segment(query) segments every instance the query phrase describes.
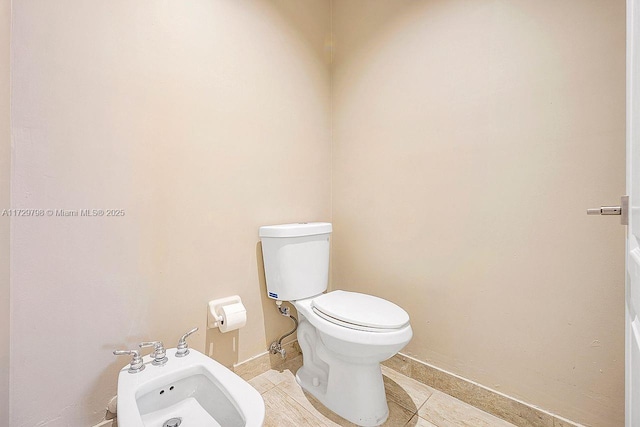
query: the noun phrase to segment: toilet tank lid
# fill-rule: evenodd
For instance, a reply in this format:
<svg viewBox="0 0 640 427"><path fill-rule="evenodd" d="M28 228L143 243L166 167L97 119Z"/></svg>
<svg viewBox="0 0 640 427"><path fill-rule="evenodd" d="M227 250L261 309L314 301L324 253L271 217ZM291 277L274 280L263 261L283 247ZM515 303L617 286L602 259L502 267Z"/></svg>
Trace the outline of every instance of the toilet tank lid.
<svg viewBox="0 0 640 427"><path fill-rule="evenodd" d="M312 222L308 223L297 223L265 226L259 227L259 237L298 237L324 234L328 234L332 232L332 224L324 222Z"/></svg>

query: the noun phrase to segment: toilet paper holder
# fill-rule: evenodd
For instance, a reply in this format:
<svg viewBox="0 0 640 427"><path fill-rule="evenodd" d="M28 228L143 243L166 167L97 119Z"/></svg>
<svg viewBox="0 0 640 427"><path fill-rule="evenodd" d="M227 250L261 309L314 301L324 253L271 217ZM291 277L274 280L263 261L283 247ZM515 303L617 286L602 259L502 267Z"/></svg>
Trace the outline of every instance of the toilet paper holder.
<svg viewBox="0 0 640 427"><path fill-rule="evenodd" d="M208 303L208 313L207 315L209 328L219 328L223 332L227 332L236 329L245 325L246 321L246 310L242 303L240 296L234 294L234 296L213 300ZM236 319L233 321L237 324L230 328L226 327L223 307L233 306L232 305L236 307L236 311L233 316L240 316L242 320L238 324Z"/></svg>

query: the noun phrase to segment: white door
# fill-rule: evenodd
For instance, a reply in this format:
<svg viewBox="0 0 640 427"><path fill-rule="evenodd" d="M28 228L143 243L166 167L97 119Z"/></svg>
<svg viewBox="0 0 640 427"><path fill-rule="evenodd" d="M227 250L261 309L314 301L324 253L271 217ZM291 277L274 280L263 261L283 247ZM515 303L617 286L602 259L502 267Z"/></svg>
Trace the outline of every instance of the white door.
<svg viewBox="0 0 640 427"><path fill-rule="evenodd" d="M626 328L626 367L625 371L626 405L626 427L640 427L640 266L640 0L627 0L627 131L626 135L627 155L627 170L626 185L630 203L629 224L627 235L627 247L626 314L625 320Z"/></svg>

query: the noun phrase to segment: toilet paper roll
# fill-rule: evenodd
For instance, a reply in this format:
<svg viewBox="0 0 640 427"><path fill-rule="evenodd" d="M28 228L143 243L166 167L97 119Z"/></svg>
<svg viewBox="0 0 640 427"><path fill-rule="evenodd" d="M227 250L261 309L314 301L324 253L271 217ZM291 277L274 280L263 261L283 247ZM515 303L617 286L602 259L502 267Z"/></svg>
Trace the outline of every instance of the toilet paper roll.
<svg viewBox="0 0 640 427"><path fill-rule="evenodd" d="M221 332L226 332L238 329L245 326L247 318L246 315L246 310L243 304L241 302L227 305L220 307L218 314L222 317L219 327Z"/></svg>

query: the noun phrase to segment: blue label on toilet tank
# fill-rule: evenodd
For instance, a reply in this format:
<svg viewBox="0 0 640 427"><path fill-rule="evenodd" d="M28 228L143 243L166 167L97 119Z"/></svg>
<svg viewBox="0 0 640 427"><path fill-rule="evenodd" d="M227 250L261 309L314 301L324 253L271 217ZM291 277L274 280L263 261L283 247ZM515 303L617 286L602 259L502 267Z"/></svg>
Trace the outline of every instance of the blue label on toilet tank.
<svg viewBox="0 0 640 427"><path fill-rule="evenodd" d="M270 292L268 293L271 298L278 298L278 295L276 293Z"/></svg>

